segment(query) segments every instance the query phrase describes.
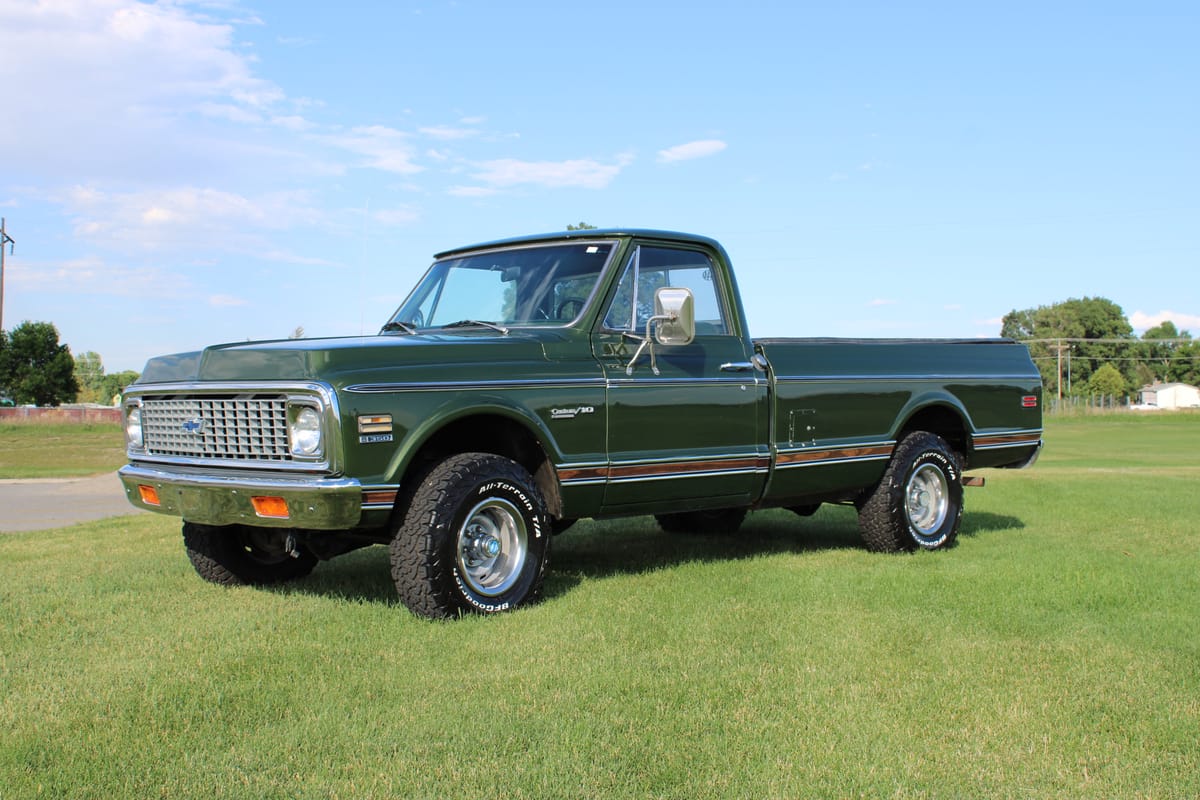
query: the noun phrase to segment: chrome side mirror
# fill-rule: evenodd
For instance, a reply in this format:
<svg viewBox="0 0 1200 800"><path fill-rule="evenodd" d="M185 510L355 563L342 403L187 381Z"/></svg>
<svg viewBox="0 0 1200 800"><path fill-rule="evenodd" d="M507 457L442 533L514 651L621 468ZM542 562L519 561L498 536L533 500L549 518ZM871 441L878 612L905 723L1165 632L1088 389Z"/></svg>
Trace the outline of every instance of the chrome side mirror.
<svg viewBox="0 0 1200 800"><path fill-rule="evenodd" d="M655 341L664 346L683 346L691 343L695 338L694 298L690 289L684 288L662 287L655 292L655 315L647 319L645 336L626 368L626 375L632 375L634 366L644 351L649 348L652 372L659 375L654 348Z"/></svg>
<svg viewBox="0 0 1200 800"><path fill-rule="evenodd" d="M690 344L695 338L694 298L690 289L684 288L662 287L655 292L655 318L659 319L659 324L654 332L655 338L658 343L665 346L684 346Z"/></svg>

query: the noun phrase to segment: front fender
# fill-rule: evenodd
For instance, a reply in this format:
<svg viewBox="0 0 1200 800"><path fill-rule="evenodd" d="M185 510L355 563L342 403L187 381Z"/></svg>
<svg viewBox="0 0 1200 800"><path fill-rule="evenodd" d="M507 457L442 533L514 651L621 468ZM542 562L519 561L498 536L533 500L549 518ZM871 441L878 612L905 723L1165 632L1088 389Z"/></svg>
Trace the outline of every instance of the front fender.
<svg viewBox="0 0 1200 800"><path fill-rule="evenodd" d="M400 441L388 463L385 482L399 484L419 453L442 432L454 425L474 418L497 417L512 421L528 431L552 462L561 463L562 457L556 437L541 417L524 405L511 398L499 395L465 397L449 396L417 425L410 429Z"/></svg>

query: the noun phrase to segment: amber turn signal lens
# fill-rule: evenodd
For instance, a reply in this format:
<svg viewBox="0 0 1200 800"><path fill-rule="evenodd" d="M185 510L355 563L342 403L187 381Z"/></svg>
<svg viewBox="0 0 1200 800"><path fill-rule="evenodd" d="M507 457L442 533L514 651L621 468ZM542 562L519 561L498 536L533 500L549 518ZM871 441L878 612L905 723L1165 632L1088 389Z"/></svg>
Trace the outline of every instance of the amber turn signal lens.
<svg viewBox="0 0 1200 800"><path fill-rule="evenodd" d="M258 516L262 517L279 518L285 519L289 517L289 513L286 500L284 498L275 496L260 496L251 498L252 504Z"/></svg>
<svg viewBox="0 0 1200 800"><path fill-rule="evenodd" d="M139 496L143 503L149 505L160 506L160 501L157 491L154 487L147 485L138 485Z"/></svg>

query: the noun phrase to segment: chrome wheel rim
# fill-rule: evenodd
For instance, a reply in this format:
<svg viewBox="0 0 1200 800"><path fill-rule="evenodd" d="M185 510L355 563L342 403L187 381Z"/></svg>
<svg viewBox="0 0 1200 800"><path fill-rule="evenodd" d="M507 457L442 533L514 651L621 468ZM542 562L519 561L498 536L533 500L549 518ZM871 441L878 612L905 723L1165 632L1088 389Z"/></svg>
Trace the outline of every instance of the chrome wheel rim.
<svg viewBox="0 0 1200 800"><path fill-rule="evenodd" d="M922 464L909 478L905 491L905 508L910 526L918 536L932 538L945 522L949 512L949 484L943 471L933 464Z"/></svg>
<svg viewBox="0 0 1200 800"><path fill-rule="evenodd" d="M528 554L528 535L524 518L513 504L501 498L490 498L475 506L468 515L458 534L457 549L457 561L460 574L467 588L474 593L489 597L501 595L513 587L520 577Z"/></svg>

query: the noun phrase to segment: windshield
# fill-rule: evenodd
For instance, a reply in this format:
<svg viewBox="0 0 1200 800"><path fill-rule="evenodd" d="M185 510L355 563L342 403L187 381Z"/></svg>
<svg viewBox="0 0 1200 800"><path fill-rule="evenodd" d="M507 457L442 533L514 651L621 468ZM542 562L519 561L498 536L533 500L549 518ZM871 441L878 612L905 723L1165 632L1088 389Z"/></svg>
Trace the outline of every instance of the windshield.
<svg viewBox="0 0 1200 800"><path fill-rule="evenodd" d="M613 249L613 242L583 242L495 250L436 261L384 330L426 329L487 323L492 326L567 325L583 312Z"/></svg>

